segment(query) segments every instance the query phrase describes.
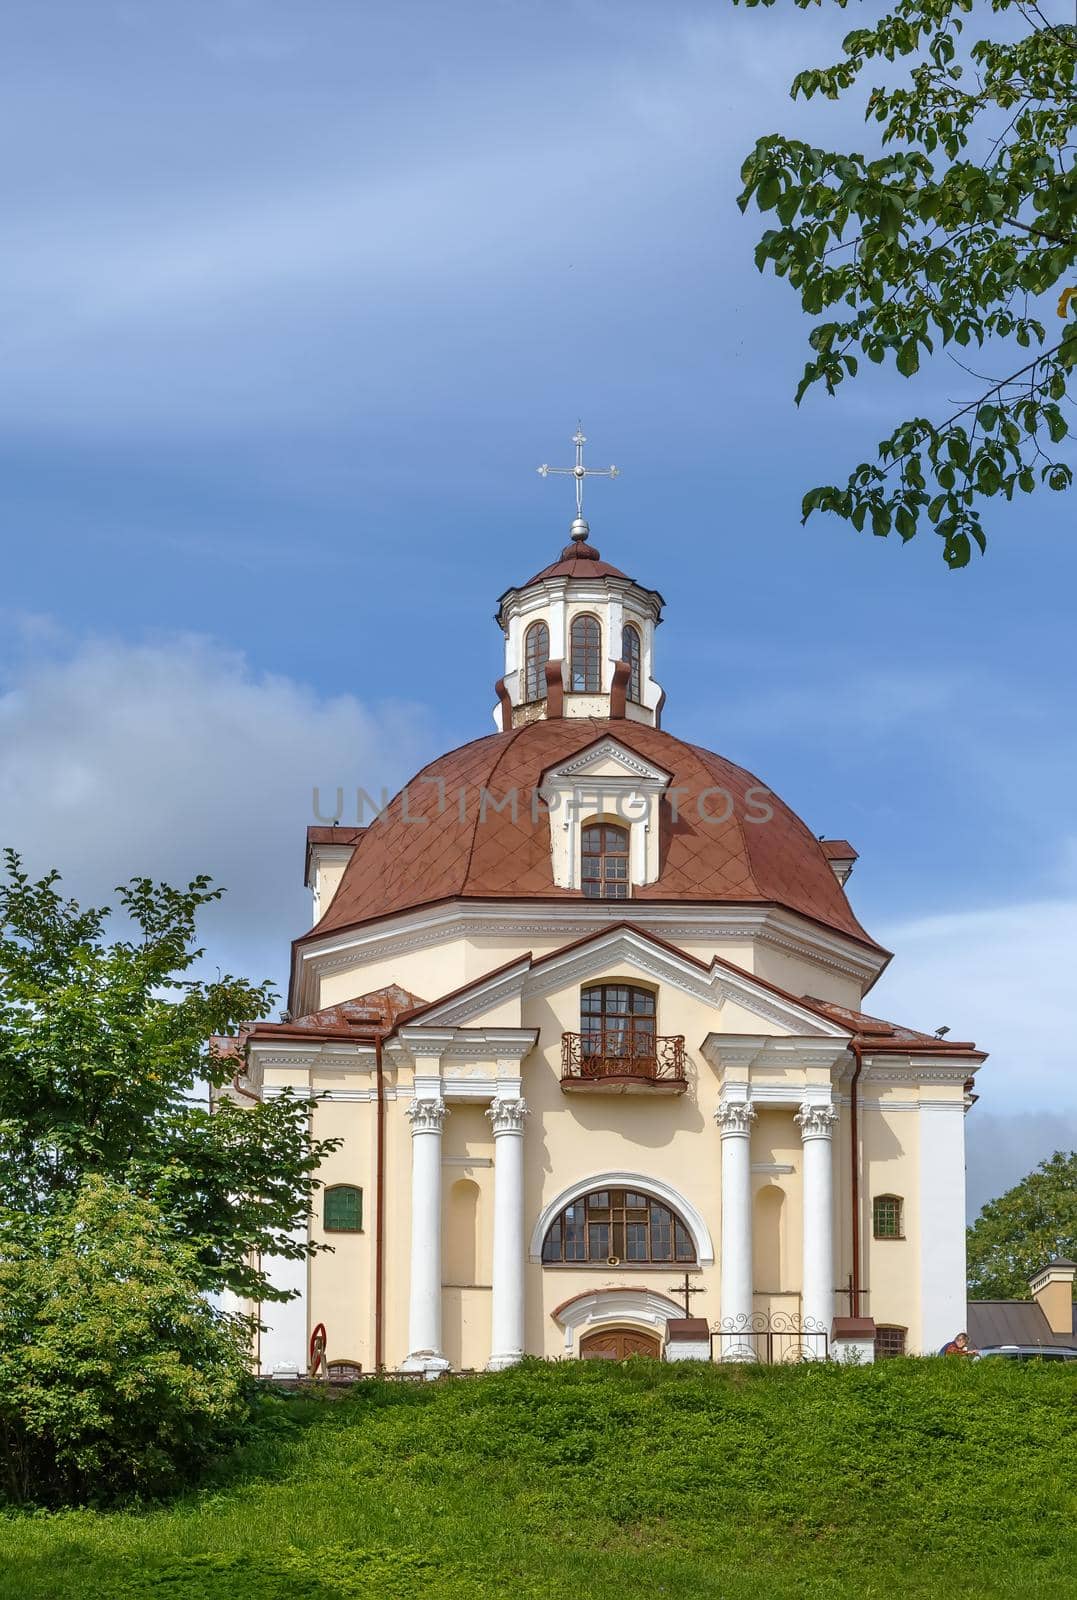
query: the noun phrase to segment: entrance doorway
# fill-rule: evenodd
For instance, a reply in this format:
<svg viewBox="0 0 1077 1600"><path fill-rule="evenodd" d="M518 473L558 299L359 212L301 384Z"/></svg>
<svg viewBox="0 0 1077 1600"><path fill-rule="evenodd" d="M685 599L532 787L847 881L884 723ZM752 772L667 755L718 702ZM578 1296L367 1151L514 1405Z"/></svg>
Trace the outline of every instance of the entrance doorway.
<svg viewBox="0 0 1077 1600"><path fill-rule="evenodd" d="M594 1359L618 1361L633 1355L643 1355L658 1359L660 1352L659 1338L635 1329L615 1328L592 1333L583 1337L580 1343L580 1359Z"/></svg>

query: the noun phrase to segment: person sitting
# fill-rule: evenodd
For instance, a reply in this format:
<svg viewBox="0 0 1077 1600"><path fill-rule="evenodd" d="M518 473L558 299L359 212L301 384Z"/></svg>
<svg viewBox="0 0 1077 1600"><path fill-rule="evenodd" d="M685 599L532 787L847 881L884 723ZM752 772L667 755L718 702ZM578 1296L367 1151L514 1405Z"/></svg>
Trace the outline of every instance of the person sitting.
<svg viewBox="0 0 1077 1600"><path fill-rule="evenodd" d="M977 1352L969 1344L967 1332L962 1331L957 1334L941 1348L940 1354L945 1355L972 1356Z"/></svg>

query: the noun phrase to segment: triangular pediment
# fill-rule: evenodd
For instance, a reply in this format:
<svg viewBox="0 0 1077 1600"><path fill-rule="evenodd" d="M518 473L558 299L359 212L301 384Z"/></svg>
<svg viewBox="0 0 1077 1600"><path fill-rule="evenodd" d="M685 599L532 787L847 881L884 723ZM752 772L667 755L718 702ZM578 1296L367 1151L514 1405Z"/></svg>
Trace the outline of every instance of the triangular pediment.
<svg viewBox="0 0 1077 1600"><path fill-rule="evenodd" d="M412 1020L412 1025L436 1027L472 1027L508 1022L506 1007L522 1007L524 1000L597 978L612 971L634 971L647 980L675 987L716 1012L715 1029L724 1010L731 1018L743 1011L781 1034L846 1039L849 1031L818 1011L727 962L714 958L708 966L632 924L618 924L541 958L520 957L431 1005Z"/></svg>
<svg viewBox="0 0 1077 1600"><path fill-rule="evenodd" d="M547 770L542 777L542 787L570 787L581 781L613 777L641 785L665 788L671 779L669 772L627 747L611 736L604 736L588 747Z"/></svg>

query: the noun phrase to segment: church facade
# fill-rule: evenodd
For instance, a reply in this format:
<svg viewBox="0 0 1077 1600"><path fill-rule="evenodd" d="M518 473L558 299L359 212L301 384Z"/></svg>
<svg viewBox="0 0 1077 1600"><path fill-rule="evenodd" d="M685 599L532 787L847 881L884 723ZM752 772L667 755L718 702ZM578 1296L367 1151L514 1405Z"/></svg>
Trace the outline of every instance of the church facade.
<svg viewBox="0 0 1077 1600"><path fill-rule="evenodd" d="M367 826L308 829L306 880L313 897L314 926L294 943L289 1013L248 1033L235 1094L267 1098L287 1088L318 1097L314 1132L342 1141L323 1169L309 1236L332 1251L262 1263L293 1299L263 1306L257 1365L265 1373L306 1371L312 1332L324 1326L329 1363L425 1373L503 1367L521 1358L691 1354L743 1360L835 1353L854 1340L861 1356L935 1350L965 1324L964 1120L981 1051L868 1015L864 999L890 958L857 921L844 888L857 854L846 841L819 839L758 778L665 730L656 656L663 597L602 560L580 515L569 544L549 567L501 596L497 616L506 649L493 732L431 763Z"/></svg>

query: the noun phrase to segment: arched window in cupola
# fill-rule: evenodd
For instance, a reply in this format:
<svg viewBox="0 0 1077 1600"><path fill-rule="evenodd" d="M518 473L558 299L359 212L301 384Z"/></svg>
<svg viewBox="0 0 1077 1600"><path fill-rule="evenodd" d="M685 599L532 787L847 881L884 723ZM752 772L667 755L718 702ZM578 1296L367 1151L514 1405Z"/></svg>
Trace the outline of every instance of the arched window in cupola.
<svg viewBox="0 0 1077 1600"><path fill-rule="evenodd" d="M528 628L525 637L524 701L530 703L545 698L547 690L545 670L550 655L550 640L549 629L545 621L537 621Z"/></svg>
<svg viewBox="0 0 1077 1600"><path fill-rule="evenodd" d="M594 822L583 828L581 843L581 883L585 897L628 899L629 881L629 834L626 828L608 822Z"/></svg>
<svg viewBox="0 0 1077 1600"><path fill-rule="evenodd" d="M580 614L572 620L570 634L570 675L571 691L577 693L598 693L601 689L601 631L598 619L591 614Z"/></svg>
<svg viewBox="0 0 1077 1600"><path fill-rule="evenodd" d="M641 641L639 631L634 624L626 624L622 631L622 658L629 666L629 679L627 687L627 699L634 704L641 704Z"/></svg>

